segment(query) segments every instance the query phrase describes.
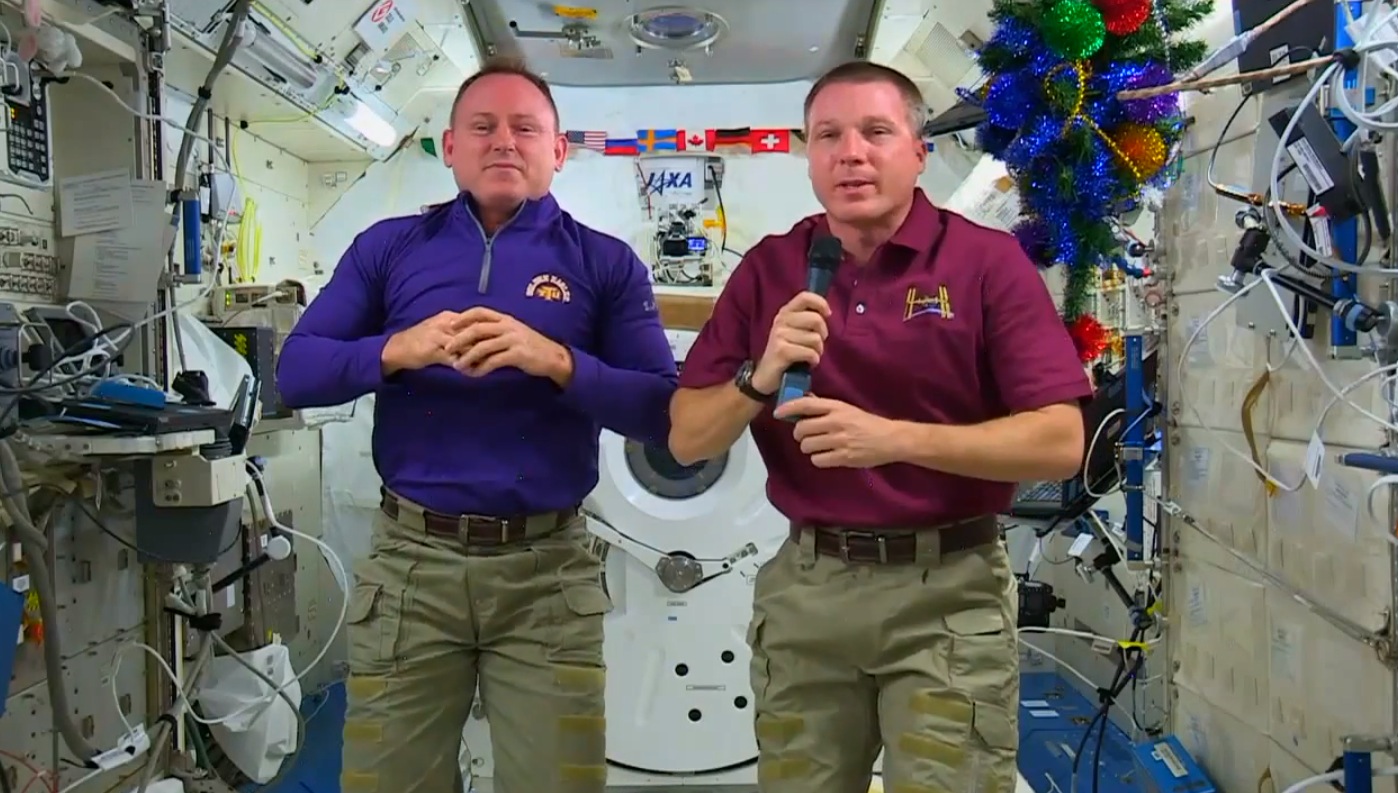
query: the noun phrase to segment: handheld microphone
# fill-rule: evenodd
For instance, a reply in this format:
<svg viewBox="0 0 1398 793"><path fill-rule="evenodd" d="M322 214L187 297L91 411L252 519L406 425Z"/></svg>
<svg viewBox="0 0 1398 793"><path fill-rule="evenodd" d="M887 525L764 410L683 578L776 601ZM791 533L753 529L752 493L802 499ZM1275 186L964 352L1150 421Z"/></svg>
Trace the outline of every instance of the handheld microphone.
<svg viewBox="0 0 1398 793"><path fill-rule="evenodd" d="M808 253L807 291L824 297L833 281L836 270L843 256L843 249L839 240L832 236L814 238ZM788 368L781 378L776 400L777 406L805 396L811 392L811 368L803 363L797 363Z"/></svg>

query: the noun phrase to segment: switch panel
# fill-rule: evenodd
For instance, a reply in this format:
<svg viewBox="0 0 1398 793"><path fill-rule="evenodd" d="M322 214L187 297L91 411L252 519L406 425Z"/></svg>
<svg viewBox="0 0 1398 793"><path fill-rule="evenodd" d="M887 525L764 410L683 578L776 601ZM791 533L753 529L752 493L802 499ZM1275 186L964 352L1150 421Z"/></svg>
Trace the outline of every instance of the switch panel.
<svg viewBox="0 0 1398 793"><path fill-rule="evenodd" d="M5 99L7 165L9 172L22 180L45 186L51 184L51 135L46 84L36 75L29 73L27 69L25 74L31 82L28 101L23 101L23 95Z"/></svg>
<svg viewBox="0 0 1398 793"><path fill-rule="evenodd" d="M24 320L15 305L7 303L0 303L0 388L5 389L6 393L0 396L0 434L7 434L16 426L18 419L18 412L13 404L17 398L12 393L20 387L22 378L20 328Z"/></svg>
<svg viewBox="0 0 1398 793"><path fill-rule="evenodd" d="M9 292L40 299L43 303L55 300L56 284L59 261L57 257L47 254L16 251L5 251L0 257L0 292Z"/></svg>

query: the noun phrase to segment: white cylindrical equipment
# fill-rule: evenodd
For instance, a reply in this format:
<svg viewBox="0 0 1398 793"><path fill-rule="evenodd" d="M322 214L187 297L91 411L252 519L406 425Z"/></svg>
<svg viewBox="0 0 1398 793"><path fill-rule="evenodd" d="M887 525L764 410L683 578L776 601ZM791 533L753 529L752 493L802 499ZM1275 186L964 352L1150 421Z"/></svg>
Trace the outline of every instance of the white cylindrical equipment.
<svg viewBox="0 0 1398 793"><path fill-rule="evenodd" d="M757 753L746 635L752 612L752 586L757 571L787 539L788 523L766 500L766 470L748 433L722 457L692 466L680 466L664 448L649 447L605 431L601 438L599 483L583 507L631 544L699 562L704 581L682 592L671 578L669 587L654 568L653 556L644 563L616 543L608 549L606 573L614 608L606 621L605 657L608 668L607 703L607 751L610 764L609 785L754 785ZM463 736L471 755L466 772L477 779L493 777L489 730L477 708ZM681 365L697 334L690 331L667 331L677 362ZM747 548L746 554L724 571L722 560Z"/></svg>
<svg viewBox="0 0 1398 793"><path fill-rule="evenodd" d="M616 547L610 550L607 567L608 586L615 605L606 629L608 757L617 766L652 773L706 773L754 762L757 755L749 674L750 653L745 638L751 617L752 583L758 568L774 554L787 537L787 522L766 500L766 471L750 435L745 433L726 455L691 466L680 466L665 448L648 446L605 432L601 443L601 481L584 506L622 534L657 551L698 560L708 580L687 591L674 592L652 568ZM698 334L690 331L667 331L680 366ZM757 552L737 562L729 572L714 576L719 562L751 542Z"/></svg>

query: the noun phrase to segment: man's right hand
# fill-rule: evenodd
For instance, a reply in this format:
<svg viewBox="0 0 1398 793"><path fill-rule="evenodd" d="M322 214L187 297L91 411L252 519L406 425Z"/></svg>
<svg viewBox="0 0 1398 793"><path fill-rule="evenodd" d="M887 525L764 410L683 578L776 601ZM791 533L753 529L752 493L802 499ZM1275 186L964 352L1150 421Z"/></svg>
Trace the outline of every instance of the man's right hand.
<svg viewBox="0 0 1398 793"><path fill-rule="evenodd" d="M752 387L763 393L775 393L779 388L782 375L794 364L802 363L812 367L817 365L823 352L824 342L828 335L827 321L831 313L829 305L824 298L806 290L800 293L780 309L773 321L766 348L752 375Z"/></svg>
<svg viewBox="0 0 1398 793"><path fill-rule="evenodd" d="M385 345L381 357L382 370L385 376L398 372L422 369L435 364L451 366L453 361L446 348L456 332L463 316L460 312L444 311L408 329L394 334Z"/></svg>

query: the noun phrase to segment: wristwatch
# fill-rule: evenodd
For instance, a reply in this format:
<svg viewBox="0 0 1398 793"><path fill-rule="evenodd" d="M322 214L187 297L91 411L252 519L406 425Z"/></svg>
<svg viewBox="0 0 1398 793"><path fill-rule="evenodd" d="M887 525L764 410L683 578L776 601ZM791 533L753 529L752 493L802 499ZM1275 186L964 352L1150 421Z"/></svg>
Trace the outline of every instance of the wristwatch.
<svg viewBox="0 0 1398 793"><path fill-rule="evenodd" d="M752 379L755 369L755 362L748 360L741 365L734 378L734 385L743 395L755 401L764 403L769 401L773 398L774 394L763 393L753 386Z"/></svg>

